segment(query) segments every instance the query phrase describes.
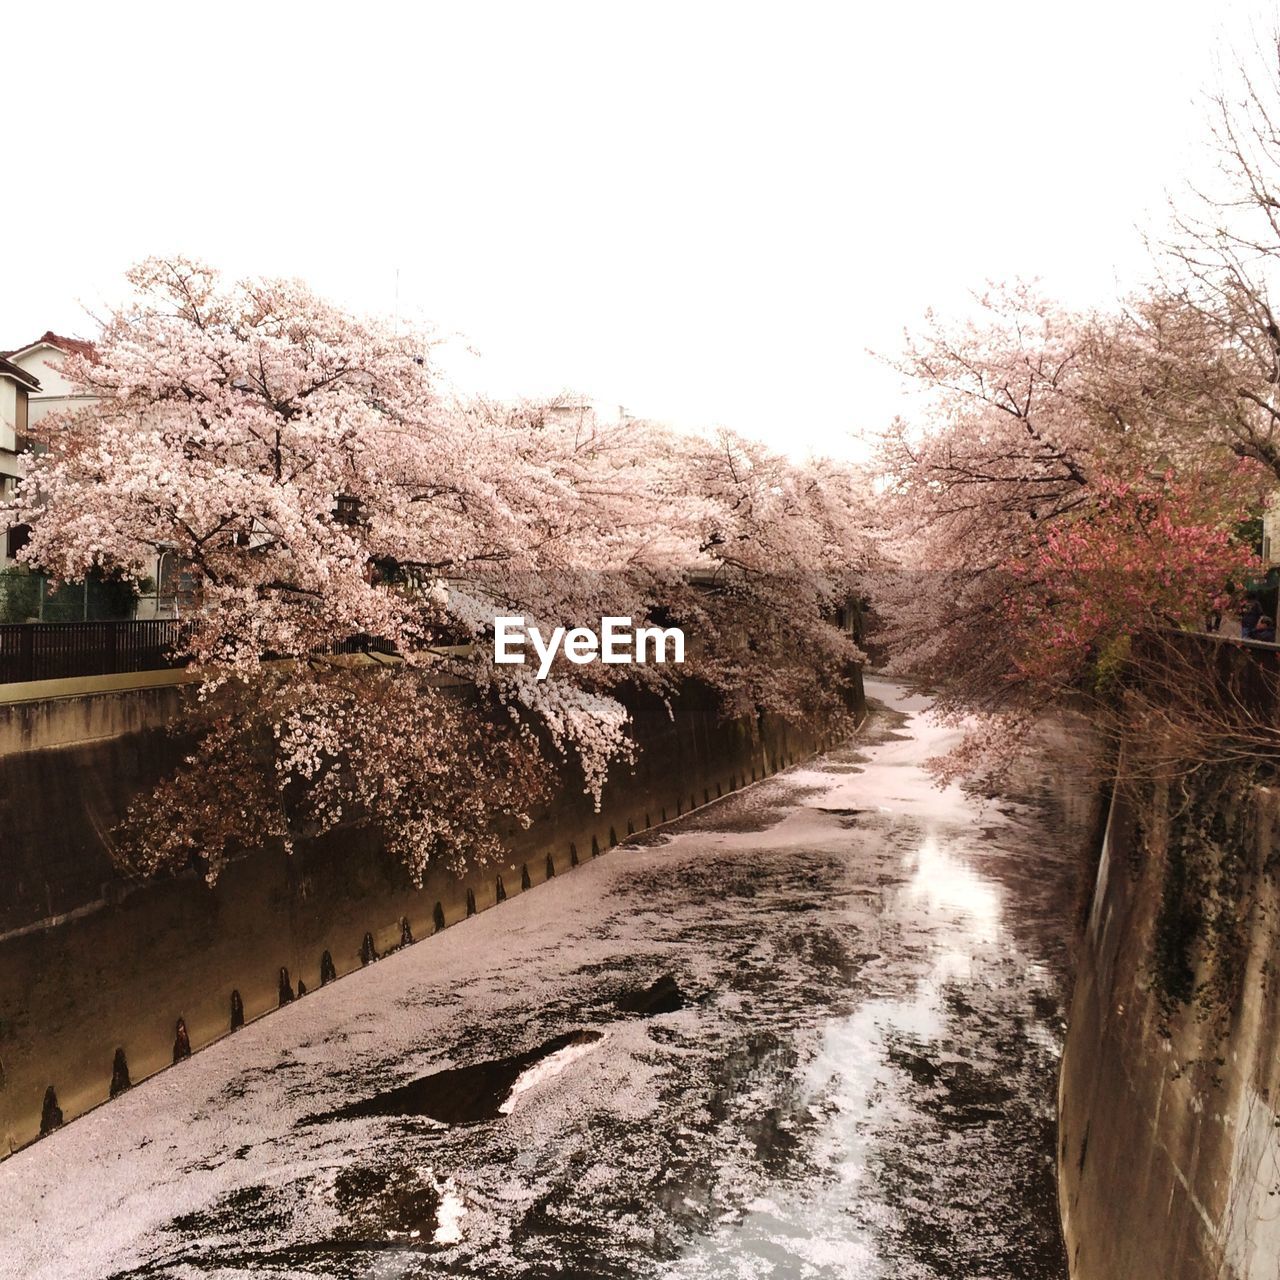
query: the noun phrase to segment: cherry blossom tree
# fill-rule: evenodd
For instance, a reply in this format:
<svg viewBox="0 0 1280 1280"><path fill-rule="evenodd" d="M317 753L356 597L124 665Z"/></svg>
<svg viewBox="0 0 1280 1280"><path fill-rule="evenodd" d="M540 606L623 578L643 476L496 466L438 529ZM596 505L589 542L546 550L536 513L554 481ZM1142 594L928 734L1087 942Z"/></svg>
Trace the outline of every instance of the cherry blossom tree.
<svg viewBox="0 0 1280 1280"><path fill-rule="evenodd" d="M1273 33L1225 72L1219 88L1208 95L1208 150L1212 164L1208 180L1171 200L1169 230L1152 241L1162 273L1157 313L1177 334L1183 386L1201 407L1201 424L1208 438L1224 441L1241 456L1258 461L1280 480L1280 321L1274 299L1280 251L1280 35Z"/></svg>
<svg viewBox="0 0 1280 1280"><path fill-rule="evenodd" d="M1266 475L1257 461L1204 434L1200 401L1186 395L1169 328L1155 329L1136 308L1119 317L1070 315L1021 287L984 298L982 318L953 328L936 323L909 347L904 367L929 393L924 429L898 422L885 441L886 506L899 569L883 579L878 597L899 667L936 685L940 714L969 728L959 747L937 765L944 776L997 772L1014 758L1036 718L1048 707L1092 691L1131 636L1146 628L1197 626L1257 564L1233 530L1261 501Z"/></svg>
<svg viewBox="0 0 1280 1280"><path fill-rule="evenodd" d="M977 715L979 725L944 769L998 765L1025 733L1036 709L1122 671L1130 637L1146 628L1193 626L1260 567L1234 530L1269 504L1280 479L1280 321L1274 300L1280 257L1280 40L1275 35L1239 60L1208 99L1211 169L1205 182L1172 199L1170 226L1151 237L1155 267L1151 286L1108 314L1072 315L1021 289L992 295L981 320L965 326L934 326L910 346L902 367L930 393L923 420L896 426L884 455L901 563L923 565L933 574L889 584L881 594L900 636L899 659L906 669L938 679L945 712ZM1222 750L1223 733L1206 722L1203 740Z"/></svg>
<svg viewBox="0 0 1280 1280"><path fill-rule="evenodd" d="M420 601L380 587L375 566L386 545L425 528L424 508L452 508L457 500L430 489L431 462L465 447L461 429L438 406L420 342L341 314L292 282L266 281L225 288L208 268L187 262L152 260L129 273L139 298L111 318L91 355L70 355L65 372L96 398L85 410L45 420L49 452L34 459L18 503L33 532L26 558L68 578L93 565L144 575L157 544L172 548L194 580L199 603L189 634L192 657L238 671L253 671L263 656L302 657L347 634L370 633L409 643L424 636ZM431 557L446 563L461 553L463 537L448 514L432 522ZM425 449L428 422L439 437L434 459Z"/></svg>
<svg viewBox="0 0 1280 1280"><path fill-rule="evenodd" d="M460 868L497 857L500 851L498 830L512 822L527 826L531 809L547 797L553 771L531 728L514 724L463 687L441 692L413 668L357 670L332 665L292 669L273 664L259 670L248 691L242 683L225 683L207 693L196 746L184 764L134 801L112 840L120 863L143 876L198 860L211 884L235 855L273 841L291 851L296 841L355 826L371 829L417 884L430 864Z"/></svg>
<svg viewBox="0 0 1280 1280"><path fill-rule="evenodd" d="M32 458L12 512L33 530L24 558L59 576L78 577L91 568L141 579L159 546L173 549L193 587L185 623L187 655L204 678L205 732L183 770L135 806L121 834L121 857L146 870L201 852L211 875L257 832L286 840L355 820L374 826L416 877L432 861L486 848L484 822L518 814L555 772L571 767L597 802L611 769L633 758L626 699L638 688L672 700L685 680L702 680L721 692L727 713L766 710L809 722L846 716L856 647L834 619L865 556L868 492L849 472L826 463L793 463L728 432L685 436L643 421L604 425L567 401L510 405L457 400L434 377L430 340L345 314L292 280L226 281L198 262L152 259L129 273L134 297L108 319L92 350L69 359L66 373L95 398L83 409L43 420L47 451ZM548 680L492 660L493 619L514 614L547 632L616 616L686 628L692 641L685 667L554 664ZM393 668L334 653L374 636ZM186 830L174 830L173 809L186 813Z"/></svg>

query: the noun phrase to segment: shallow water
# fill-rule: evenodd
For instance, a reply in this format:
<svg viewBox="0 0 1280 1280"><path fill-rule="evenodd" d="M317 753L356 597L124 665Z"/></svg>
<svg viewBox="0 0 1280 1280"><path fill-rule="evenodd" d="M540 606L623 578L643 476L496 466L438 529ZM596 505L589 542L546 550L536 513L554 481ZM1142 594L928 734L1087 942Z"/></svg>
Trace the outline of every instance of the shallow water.
<svg viewBox="0 0 1280 1280"><path fill-rule="evenodd" d="M625 847L305 999L200 1054L0 1165L0 1255L22 1276L662 1277L953 1277L1025 1280L1064 1276L1053 1183L1053 1102L1065 990L1065 943L1085 806L1044 769L1019 796L987 801L932 787L919 766L948 736L920 719L925 703L888 684L869 690L890 705L857 745L733 795L645 842Z"/></svg>

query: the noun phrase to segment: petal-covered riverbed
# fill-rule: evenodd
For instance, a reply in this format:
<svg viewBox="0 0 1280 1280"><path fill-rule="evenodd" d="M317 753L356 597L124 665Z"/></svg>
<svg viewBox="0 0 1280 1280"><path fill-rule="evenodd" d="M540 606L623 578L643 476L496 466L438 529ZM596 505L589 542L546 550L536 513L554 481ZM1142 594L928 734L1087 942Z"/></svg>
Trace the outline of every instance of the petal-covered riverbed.
<svg viewBox="0 0 1280 1280"><path fill-rule="evenodd" d="M1088 796L1071 796L1049 765L1016 797L988 800L934 787L920 767L948 738L921 718L925 700L870 681L882 710L855 745L729 797L642 843L632 843L302 1000L184 1062L0 1164L0 1272L26 1277L538 1277L855 1277L1026 1280L1064 1276L1052 1174L1055 1076L1061 1041L1073 880L1087 833Z"/></svg>

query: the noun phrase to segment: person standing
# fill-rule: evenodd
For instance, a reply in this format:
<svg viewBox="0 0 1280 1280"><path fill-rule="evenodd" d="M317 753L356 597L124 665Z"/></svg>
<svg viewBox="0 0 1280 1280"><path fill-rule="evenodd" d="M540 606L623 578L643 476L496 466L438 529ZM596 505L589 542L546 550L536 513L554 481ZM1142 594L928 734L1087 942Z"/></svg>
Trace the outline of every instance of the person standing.
<svg viewBox="0 0 1280 1280"><path fill-rule="evenodd" d="M1253 638L1254 631L1263 616L1262 607L1256 596L1250 596L1247 601L1245 609L1241 616L1241 637L1247 639Z"/></svg>

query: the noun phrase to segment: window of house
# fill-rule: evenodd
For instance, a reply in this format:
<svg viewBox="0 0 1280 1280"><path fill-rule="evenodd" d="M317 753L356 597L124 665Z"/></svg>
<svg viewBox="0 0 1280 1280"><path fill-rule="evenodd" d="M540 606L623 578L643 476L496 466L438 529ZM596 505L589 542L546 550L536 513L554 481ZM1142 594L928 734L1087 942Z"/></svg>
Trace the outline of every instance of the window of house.
<svg viewBox="0 0 1280 1280"><path fill-rule="evenodd" d="M335 522L347 525L354 525L359 521L360 507L360 502L358 498L347 495L339 495L336 500L335 509L333 515Z"/></svg>
<svg viewBox="0 0 1280 1280"><path fill-rule="evenodd" d="M6 551L9 558L15 558L20 551L27 546L30 540L30 527L24 523L11 527L6 533Z"/></svg>

